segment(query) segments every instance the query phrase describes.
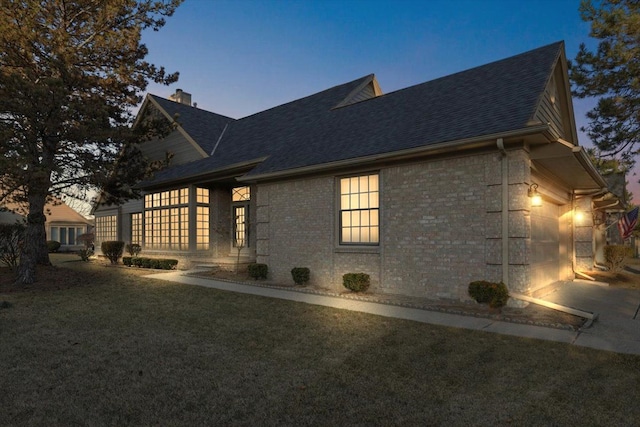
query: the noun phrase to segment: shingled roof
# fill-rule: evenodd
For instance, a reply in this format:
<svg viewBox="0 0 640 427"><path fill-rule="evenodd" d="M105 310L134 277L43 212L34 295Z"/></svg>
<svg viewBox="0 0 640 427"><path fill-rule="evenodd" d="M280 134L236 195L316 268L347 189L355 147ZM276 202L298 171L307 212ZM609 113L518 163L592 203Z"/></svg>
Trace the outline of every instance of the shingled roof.
<svg viewBox="0 0 640 427"><path fill-rule="evenodd" d="M153 95L149 95L157 104L183 128L207 155L211 153L219 137L227 124L235 119L180 103L176 102Z"/></svg>
<svg viewBox="0 0 640 427"><path fill-rule="evenodd" d="M201 111L155 97L162 106L179 113L183 123L193 129L190 134L209 154L221 131L222 122L229 125L212 157L170 168L157 174L153 184L211 173L245 162L255 161L255 165L244 177L272 176L292 170L391 153L487 135L497 135L530 127L542 95L564 47L561 41L519 55L376 97L336 108L358 88L376 78L370 75L318 93L235 121L218 115L209 124Z"/></svg>

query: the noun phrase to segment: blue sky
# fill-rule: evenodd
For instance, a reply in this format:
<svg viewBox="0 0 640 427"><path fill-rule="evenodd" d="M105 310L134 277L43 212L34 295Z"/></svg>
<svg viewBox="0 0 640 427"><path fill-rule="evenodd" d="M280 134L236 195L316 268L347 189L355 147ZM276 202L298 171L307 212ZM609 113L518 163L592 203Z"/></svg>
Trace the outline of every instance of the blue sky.
<svg viewBox="0 0 640 427"><path fill-rule="evenodd" d="M143 38L149 49L148 61L181 73L179 82L169 87L150 84L148 91L167 98L178 87L191 94L198 107L236 118L240 118L317 92L371 73L375 73L382 90L386 93L517 54L560 40L565 40L567 57L574 58L581 42L593 47L596 43L588 37L589 25L581 20L578 11L580 0L401 0L393 1L371 0L186 0L159 32L145 31ZM585 122L584 114L594 105L593 100L573 100L578 127ZM580 132L580 145L590 146L587 137Z"/></svg>

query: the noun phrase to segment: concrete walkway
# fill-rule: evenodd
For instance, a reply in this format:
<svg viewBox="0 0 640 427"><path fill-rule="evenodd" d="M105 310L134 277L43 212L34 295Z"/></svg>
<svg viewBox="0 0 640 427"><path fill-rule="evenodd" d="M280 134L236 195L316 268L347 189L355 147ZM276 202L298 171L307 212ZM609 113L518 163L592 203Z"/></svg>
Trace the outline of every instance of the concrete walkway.
<svg viewBox="0 0 640 427"><path fill-rule="evenodd" d="M540 339L623 353L640 354L640 320L635 320L631 317L609 315L595 303L596 310L586 310L598 312L600 316L598 321L588 329L581 331L564 330L532 325L527 325L420 309L344 298L319 294L307 293L283 289L248 285L189 276L187 272L173 270L173 272L153 274L145 277L223 290L337 308L437 325L504 334L528 338ZM552 302L575 307L575 303L570 305L567 301L585 290L579 287L584 285L566 286L562 286L549 296ZM640 303L640 291L630 291L636 294L616 293L617 297L628 299L629 306L625 308L625 314L631 310L631 305ZM595 302L599 298L614 304L611 298L608 299L599 295L587 298ZM611 289L588 285L588 290ZM603 325L598 323L605 318Z"/></svg>

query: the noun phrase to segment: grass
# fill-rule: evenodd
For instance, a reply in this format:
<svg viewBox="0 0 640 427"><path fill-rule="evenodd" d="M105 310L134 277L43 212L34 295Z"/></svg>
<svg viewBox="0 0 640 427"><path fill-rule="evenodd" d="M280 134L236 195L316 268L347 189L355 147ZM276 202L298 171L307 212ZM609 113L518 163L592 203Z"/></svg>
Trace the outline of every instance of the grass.
<svg viewBox="0 0 640 427"><path fill-rule="evenodd" d="M562 344L435 326L353 312L164 282L141 277L139 271L73 261L45 271L41 285L23 292L0 287L0 301L8 301L12 307L0 309L0 425L467 425L630 425L640 418L640 356L623 355Z"/></svg>

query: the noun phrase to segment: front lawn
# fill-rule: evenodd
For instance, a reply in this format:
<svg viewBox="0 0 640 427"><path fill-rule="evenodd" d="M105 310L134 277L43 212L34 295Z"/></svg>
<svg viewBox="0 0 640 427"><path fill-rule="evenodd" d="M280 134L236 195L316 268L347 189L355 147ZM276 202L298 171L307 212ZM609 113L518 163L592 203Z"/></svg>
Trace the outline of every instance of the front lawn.
<svg viewBox="0 0 640 427"><path fill-rule="evenodd" d="M137 270L83 263L70 256L70 261L40 272L45 286L37 285L26 291L10 291L0 286L0 301L10 302L11 308L0 308L0 425L401 425L630 425L640 420L640 356L623 355L560 344L422 324L348 311L189 286L143 278Z"/></svg>

